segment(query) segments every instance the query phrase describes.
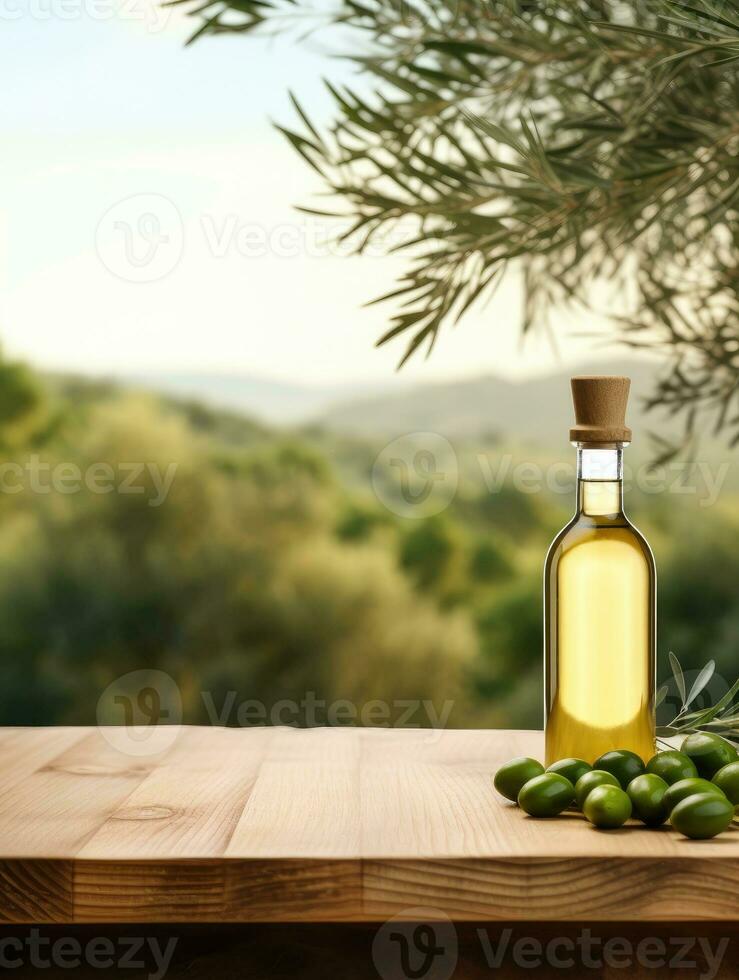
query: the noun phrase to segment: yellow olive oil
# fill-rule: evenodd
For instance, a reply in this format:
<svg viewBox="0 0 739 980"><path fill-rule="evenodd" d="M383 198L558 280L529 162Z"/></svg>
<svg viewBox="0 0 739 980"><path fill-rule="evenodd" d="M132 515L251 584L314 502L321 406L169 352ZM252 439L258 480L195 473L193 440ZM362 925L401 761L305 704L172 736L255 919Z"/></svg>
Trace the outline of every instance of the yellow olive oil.
<svg viewBox="0 0 739 980"><path fill-rule="evenodd" d="M592 763L600 755L615 748L629 749L648 761L655 747L653 701L654 563L647 543L618 508L609 513L596 513L609 495L620 496L614 484L581 487L586 502L577 517L555 540L547 557L545 591L549 613L546 754L547 764L562 758L577 757Z"/></svg>
<svg viewBox="0 0 739 980"><path fill-rule="evenodd" d="M647 761L655 751L654 691L655 671L655 610L656 576L654 560L647 541L623 514L622 449L624 442L578 442L578 470L577 513L552 543L545 564L546 763L573 756L592 763L602 753L615 749L629 749ZM599 433L592 418L588 438ZM614 428L602 428L606 436L613 436Z"/></svg>

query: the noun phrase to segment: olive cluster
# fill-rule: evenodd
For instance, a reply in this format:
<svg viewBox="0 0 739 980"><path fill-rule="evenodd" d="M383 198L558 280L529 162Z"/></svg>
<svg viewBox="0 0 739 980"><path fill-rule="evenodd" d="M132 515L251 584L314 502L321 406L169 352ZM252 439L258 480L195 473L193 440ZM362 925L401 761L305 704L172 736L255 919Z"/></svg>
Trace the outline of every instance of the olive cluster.
<svg viewBox="0 0 739 980"><path fill-rule="evenodd" d="M710 839L728 829L739 806L739 754L732 744L717 735L701 732L687 736L681 749L657 752L646 764L639 756L628 750L608 751L591 765L580 759L570 758L555 762L546 769L536 760L524 757L511 760L500 768L494 778L494 786L502 796L517 803L528 814L535 817L555 816L576 805L594 826L605 829L620 828L632 815L650 827L660 826L669 818L671 825L687 838Z"/></svg>

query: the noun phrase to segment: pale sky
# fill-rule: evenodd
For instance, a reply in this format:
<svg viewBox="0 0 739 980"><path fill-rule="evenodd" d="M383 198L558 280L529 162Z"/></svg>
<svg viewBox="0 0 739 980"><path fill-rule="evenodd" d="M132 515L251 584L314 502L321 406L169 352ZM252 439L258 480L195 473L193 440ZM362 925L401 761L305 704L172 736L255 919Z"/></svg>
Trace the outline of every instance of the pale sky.
<svg viewBox="0 0 739 980"><path fill-rule="evenodd" d="M224 371L306 383L382 381L392 375L402 347L375 350L373 344L386 325L391 307L362 309L363 303L390 289L404 266L403 257L347 257L327 252L325 242L332 228L293 210L295 204L319 205L320 181L270 125L270 119L293 123L286 92L292 87L315 118L326 118L331 106L319 78L347 78L347 66L292 40L273 42L234 37L207 38L186 49L182 45L193 27L178 13L165 13L145 0L0 0L0 48L5 84L0 121L4 133L0 206L0 339L7 353L46 367L101 373L156 371ZM476 311L442 337L430 361L418 360L403 371L404 380L437 380L492 372L514 376L594 359L591 345L562 336L559 362L544 339L519 347L519 286L512 275L486 310Z"/></svg>

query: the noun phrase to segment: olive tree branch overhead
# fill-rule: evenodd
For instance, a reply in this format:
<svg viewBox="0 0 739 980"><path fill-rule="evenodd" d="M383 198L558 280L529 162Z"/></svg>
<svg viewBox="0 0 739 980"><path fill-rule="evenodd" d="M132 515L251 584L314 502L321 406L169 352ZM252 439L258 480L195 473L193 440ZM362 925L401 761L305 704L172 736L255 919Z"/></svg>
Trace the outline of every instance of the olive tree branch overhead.
<svg viewBox="0 0 739 980"><path fill-rule="evenodd" d="M607 283L621 297L612 315L619 337L628 345L663 351L669 368L655 390L652 401L682 415L687 429L707 417L737 445L739 436L739 3L734 0L642 0L636 3L580 0L547 3L536 0L344 0L312 7L300 0L204 0L192 12L201 22L194 36L344 27L353 30L347 56L364 76L360 92L327 83L336 107L332 124L319 130L294 98L298 126L281 130L304 160L323 176L328 191L345 202L357 251L402 226L413 230L394 247L408 252L407 272L384 298L395 304L390 326L378 342L405 341L401 364L421 348L430 351L441 329L486 297L512 261L522 267L525 286L525 332L546 322L549 309L575 302L593 306Z"/></svg>

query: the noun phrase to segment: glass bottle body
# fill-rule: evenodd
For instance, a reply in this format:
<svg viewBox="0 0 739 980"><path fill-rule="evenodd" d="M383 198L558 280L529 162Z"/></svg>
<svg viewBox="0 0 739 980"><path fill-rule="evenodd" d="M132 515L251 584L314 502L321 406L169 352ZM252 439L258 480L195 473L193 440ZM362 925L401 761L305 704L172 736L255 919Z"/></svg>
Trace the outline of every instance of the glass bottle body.
<svg viewBox="0 0 739 980"><path fill-rule="evenodd" d="M622 448L578 448L578 508L574 519L554 538L545 563L545 598L546 752L547 765L560 758L577 757L592 763L600 754L613 749L629 749L647 760L655 750L654 690L656 637L655 630L656 571L652 552L643 536L628 520L623 512Z"/></svg>

